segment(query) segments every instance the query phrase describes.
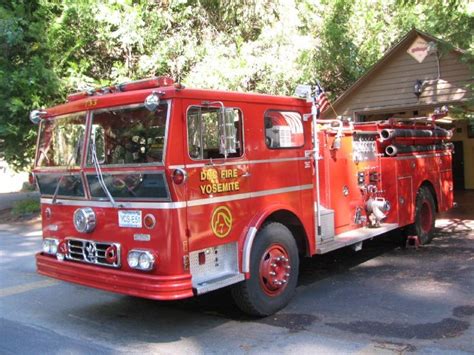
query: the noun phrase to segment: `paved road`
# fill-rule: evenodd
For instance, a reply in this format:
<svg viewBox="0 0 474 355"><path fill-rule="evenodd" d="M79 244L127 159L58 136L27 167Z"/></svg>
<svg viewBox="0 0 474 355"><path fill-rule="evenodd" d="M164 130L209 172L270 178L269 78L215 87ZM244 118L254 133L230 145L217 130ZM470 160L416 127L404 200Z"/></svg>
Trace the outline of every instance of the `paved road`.
<svg viewBox="0 0 474 355"><path fill-rule="evenodd" d="M179 354L238 353L242 354L307 353L430 353L474 353L474 215L470 201L466 208L460 209L439 224L438 236L431 245L416 250L403 248L399 237L395 234L367 243L362 251L355 253L348 249L304 261L301 270L301 279L296 296L289 306L274 316L258 320L243 316L233 304L227 291L223 290L196 299L169 303L152 301L112 294L44 278L35 273L34 254L40 247L40 233L38 224L0 225L0 354L42 354L139 353Z"/></svg>

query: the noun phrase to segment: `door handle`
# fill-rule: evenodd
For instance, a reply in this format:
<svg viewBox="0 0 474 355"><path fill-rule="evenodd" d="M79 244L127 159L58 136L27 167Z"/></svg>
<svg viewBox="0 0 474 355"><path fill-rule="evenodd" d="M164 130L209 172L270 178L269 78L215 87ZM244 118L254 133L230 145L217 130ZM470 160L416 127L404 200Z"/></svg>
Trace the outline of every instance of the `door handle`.
<svg viewBox="0 0 474 355"><path fill-rule="evenodd" d="M251 175L251 173L247 171L246 173L245 171L245 173L240 176L242 177L250 177Z"/></svg>

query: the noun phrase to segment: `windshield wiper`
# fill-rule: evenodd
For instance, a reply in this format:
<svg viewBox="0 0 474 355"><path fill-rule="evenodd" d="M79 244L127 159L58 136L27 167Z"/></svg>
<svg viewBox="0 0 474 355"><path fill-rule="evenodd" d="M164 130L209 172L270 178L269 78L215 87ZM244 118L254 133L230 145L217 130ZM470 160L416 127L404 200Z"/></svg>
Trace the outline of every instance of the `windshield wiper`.
<svg viewBox="0 0 474 355"><path fill-rule="evenodd" d="M74 155L71 155L66 165L66 170L68 170L72 166L72 162L75 157L77 157L78 152L79 154L81 139L83 137L80 137L76 144L75 148L74 149ZM66 176L65 174L60 177L56 186L55 191L53 195L52 202L53 205L56 204L56 201L61 183L64 178ZM46 158L48 157L45 154Z"/></svg>
<svg viewBox="0 0 474 355"><path fill-rule="evenodd" d="M60 186L62 181L65 176L66 175L62 175L62 177L61 175L56 186L55 191L53 195L52 202L53 206L56 202L56 200L59 190Z"/></svg>
<svg viewBox="0 0 474 355"><path fill-rule="evenodd" d="M113 207L116 207L116 203L113 197L107 187L103 178L103 174L101 170L99 161L98 161L96 149L95 133L92 134L91 145L92 161L94 165L96 172L97 177L99 184L109 199L112 204Z"/></svg>

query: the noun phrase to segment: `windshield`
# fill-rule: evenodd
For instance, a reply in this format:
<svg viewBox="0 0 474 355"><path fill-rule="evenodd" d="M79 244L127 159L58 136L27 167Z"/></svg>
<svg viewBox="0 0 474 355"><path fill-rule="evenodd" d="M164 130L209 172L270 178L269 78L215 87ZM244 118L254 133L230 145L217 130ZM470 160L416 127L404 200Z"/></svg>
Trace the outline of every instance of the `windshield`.
<svg viewBox="0 0 474 355"><path fill-rule="evenodd" d="M140 198L143 199L168 199L169 197L165 178L163 173L126 173L120 174L116 173L110 174L107 173L103 175L104 182L111 195L115 198L120 199ZM95 175L87 175L87 180L89 184L90 191L92 198L96 198L101 199L106 197L105 190L99 185L98 176L94 174Z"/></svg>
<svg viewBox="0 0 474 355"><path fill-rule="evenodd" d="M40 167L56 167L79 166L81 162L81 153L84 140L85 124L85 112L72 114L58 117L51 120L42 120L39 137L39 144L36 165Z"/></svg>
<svg viewBox="0 0 474 355"><path fill-rule="evenodd" d="M56 193L58 197L59 196L84 197L85 196L83 183L79 174L66 175L50 174L38 174L36 177L41 195L45 195L54 196Z"/></svg>
<svg viewBox="0 0 474 355"><path fill-rule="evenodd" d="M93 112L91 136L88 157L88 166L93 164L91 146L95 140L96 147L97 159L101 165L130 164L143 164L162 163L163 153L165 141L165 133L168 109L168 103L161 103L156 111L150 111L142 106L132 106L101 110Z"/></svg>

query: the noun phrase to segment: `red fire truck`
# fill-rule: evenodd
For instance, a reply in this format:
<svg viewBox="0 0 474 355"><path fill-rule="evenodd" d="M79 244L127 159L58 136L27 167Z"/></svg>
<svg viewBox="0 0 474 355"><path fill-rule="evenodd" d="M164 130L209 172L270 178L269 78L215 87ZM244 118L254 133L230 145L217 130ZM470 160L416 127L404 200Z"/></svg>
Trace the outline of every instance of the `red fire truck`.
<svg viewBox="0 0 474 355"><path fill-rule="evenodd" d="M40 124L34 173L41 196L43 247L36 257L38 272L43 275L112 292L158 300L181 299L229 286L237 304L243 311L260 316L272 314L286 305L295 291L300 258L329 252L347 246L360 250L363 241L402 227L423 244L432 240L436 213L453 206L450 132L437 126L433 120L407 120L394 118L386 121L355 123L345 120L319 120L310 86L299 90L302 97L287 97L185 88L166 77L155 78L69 95L67 103L41 111L33 111L30 118Z"/></svg>

